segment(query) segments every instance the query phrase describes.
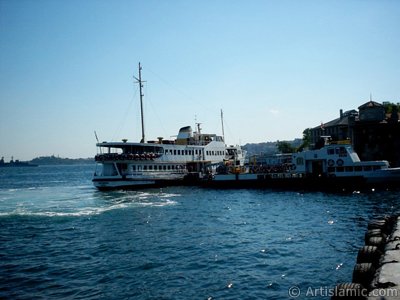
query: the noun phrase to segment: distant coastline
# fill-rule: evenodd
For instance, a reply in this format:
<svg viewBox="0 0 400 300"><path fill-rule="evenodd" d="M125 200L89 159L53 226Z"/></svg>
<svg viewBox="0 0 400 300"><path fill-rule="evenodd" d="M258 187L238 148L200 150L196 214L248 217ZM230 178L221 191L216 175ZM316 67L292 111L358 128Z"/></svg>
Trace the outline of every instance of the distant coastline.
<svg viewBox="0 0 400 300"><path fill-rule="evenodd" d="M91 164L95 164L94 158L75 158L77 159L69 158L64 158L54 155L49 156L43 156L37 157L29 161L25 161L24 163L28 163L36 165L74 165ZM278 152L277 147L278 142L267 142L265 143L248 143L242 147L247 151L248 151L247 155L249 156L262 153L265 154L272 154ZM298 144L300 139L296 139L292 141L287 141L291 144Z"/></svg>
<svg viewBox="0 0 400 300"><path fill-rule="evenodd" d="M95 164L94 158L75 158L77 159L69 158L64 158L54 155L49 156L43 156L37 157L29 161L25 161L22 163L27 163L35 165L74 165L91 164ZM271 154L278 153L277 146L278 142L268 142L264 143L248 143L242 147L248 152L247 155L250 156L257 154ZM287 141L291 144L296 145L300 143L301 139L296 139L291 141Z"/></svg>
<svg viewBox="0 0 400 300"><path fill-rule="evenodd" d="M76 159L66 158L57 157L53 155L51 156L44 156L35 158L30 161L29 162L33 164L40 165L70 165L89 164L93 164L95 163L94 158L80 158Z"/></svg>

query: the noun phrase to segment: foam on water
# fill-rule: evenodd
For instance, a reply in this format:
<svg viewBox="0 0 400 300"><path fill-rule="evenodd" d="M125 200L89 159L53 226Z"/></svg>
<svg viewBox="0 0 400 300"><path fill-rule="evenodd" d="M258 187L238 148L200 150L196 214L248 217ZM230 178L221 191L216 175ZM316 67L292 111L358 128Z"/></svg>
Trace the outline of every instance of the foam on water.
<svg viewBox="0 0 400 300"><path fill-rule="evenodd" d="M9 216L34 216L57 217L75 217L97 215L113 210L124 209L139 207L160 207L174 205L178 202L173 199L181 195L156 190L152 192L144 191L117 191L105 193L97 191L92 186L84 185L79 185L72 187L62 187L50 186L4 189L0 191L0 202L1 206L0 217Z"/></svg>

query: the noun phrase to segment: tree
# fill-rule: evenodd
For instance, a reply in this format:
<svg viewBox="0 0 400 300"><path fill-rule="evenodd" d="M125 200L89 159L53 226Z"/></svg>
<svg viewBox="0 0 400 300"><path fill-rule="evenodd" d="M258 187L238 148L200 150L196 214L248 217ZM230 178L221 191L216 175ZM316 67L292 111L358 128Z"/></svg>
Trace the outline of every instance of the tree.
<svg viewBox="0 0 400 300"><path fill-rule="evenodd" d="M311 130L312 129L308 128L303 131L303 140L302 144L298 147L297 151L300 152L304 150L304 149L309 147L311 142Z"/></svg>
<svg viewBox="0 0 400 300"><path fill-rule="evenodd" d="M296 149L288 142L284 141L277 141L277 148L280 153L294 153Z"/></svg>

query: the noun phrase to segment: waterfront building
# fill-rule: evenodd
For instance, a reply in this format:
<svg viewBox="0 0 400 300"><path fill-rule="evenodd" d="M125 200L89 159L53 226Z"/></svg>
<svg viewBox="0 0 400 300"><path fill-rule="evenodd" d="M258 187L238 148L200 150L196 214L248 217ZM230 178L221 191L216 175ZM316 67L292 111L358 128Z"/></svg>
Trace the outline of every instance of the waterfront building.
<svg viewBox="0 0 400 300"><path fill-rule="evenodd" d="M371 100L358 107L358 110L351 110L344 112L340 110L339 118L333 120L311 129L311 145L317 147L322 136L331 136L333 140L350 140L351 144L362 160L388 160L393 167L400 166L400 124L399 120L400 114L396 105L392 106L392 112L386 113L385 109L385 103L381 104Z"/></svg>

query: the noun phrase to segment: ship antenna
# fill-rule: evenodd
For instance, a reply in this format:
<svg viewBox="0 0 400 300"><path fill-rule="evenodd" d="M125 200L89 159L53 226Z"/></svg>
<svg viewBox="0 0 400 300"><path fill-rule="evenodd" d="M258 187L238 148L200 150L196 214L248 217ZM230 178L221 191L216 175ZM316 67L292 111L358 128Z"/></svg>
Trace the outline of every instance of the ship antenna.
<svg viewBox="0 0 400 300"><path fill-rule="evenodd" d="M221 117L222 131L223 142L225 143L224 128L223 115L223 111L221 108Z"/></svg>
<svg viewBox="0 0 400 300"><path fill-rule="evenodd" d="M201 123L196 123L199 136L201 133L201 126L200 128Z"/></svg>
<svg viewBox="0 0 400 300"><path fill-rule="evenodd" d="M142 90L143 86L143 82L147 82L146 81L142 81L141 76L141 72L142 68L140 62L139 63L139 78L137 78L134 76L133 76L139 85L140 91L140 100L141 114L141 118L142 136L141 143L145 143L145 138L144 123L143 104L143 97L144 95Z"/></svg>
<svg viewBox="0 0 400 300"><path fill-rule="evenodd" d="M99 142L99 141L96 131L94 131L95 137L98 144Z"/></svg>

